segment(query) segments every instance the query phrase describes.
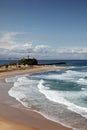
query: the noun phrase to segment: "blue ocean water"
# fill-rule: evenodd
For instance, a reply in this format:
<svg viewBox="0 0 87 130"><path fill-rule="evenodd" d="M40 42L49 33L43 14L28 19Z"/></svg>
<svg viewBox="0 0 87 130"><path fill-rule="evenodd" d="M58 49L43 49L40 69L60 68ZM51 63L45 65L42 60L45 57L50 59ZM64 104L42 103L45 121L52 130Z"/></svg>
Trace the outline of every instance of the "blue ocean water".
<svg viewBox="0 0 87 130"><path fill-rule="evenodd" d="M48 64L52 63L65 62L67 66L87 66L87 60L38 60L38 63L41 64ZM0 60L0 65L6 64L10 63L17 62L17 60Z"/></svg>
<svg viewBox="0 0 87 130"><path fill-rule="evenodd" d="M29 74L6 78L6 82L13 83L13 87L9 90L9 95L15 98L19 101L26 107L31 108L39 112L45 116L45 117L57 122L63 123L64 125L72 127L76 130L87 130L87 64L86 66L87 62L86 60L80 60L75 62L75 60L71 61L68 61L69 67L62 70L56 69L58 70L53 70L41 72L33 74Z"/></svg>
<svg viewBox="0 0 87 130"><path fill-rule="evenodd" d="M87 60L38 60L38 63L41 64L48 64L52 63L65 62L67 66L87 66Z"/></svg>
<svg viewBox="0 0 87 130"><path fill-rule="evenodd" d="M16 60L0 60L0 65L9 64L10 63L14 63L18 61Z"/></svg>

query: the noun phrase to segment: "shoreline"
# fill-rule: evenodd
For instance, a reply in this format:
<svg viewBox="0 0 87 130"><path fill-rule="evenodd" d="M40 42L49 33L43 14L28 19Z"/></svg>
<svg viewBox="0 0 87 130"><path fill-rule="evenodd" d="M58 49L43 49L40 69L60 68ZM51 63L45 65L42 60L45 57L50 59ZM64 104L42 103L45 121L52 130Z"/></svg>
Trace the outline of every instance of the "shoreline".
<svg viewBox="0 0 87 130"><path fill-rule="evenodd" d="M50 66L47 65L45 66L34 66L31 68L22 69L18 69L14 70L14 69L10 71L10 70L2 72L0 72L0 78L3 78L16 75L28 74L35 73L43 71L53 70L58 69L64 69L68 67L66 66L56 66L48 65Z"/></svg>
<svg viewBox="0 0 87 130"><path fill-rule="evenodd" d="M7 90L10 90L6 88L5 89L4 91L2 88L1 87L0 89L2 89L3 91L3 92L0 96L1 97L0 106L1 110L0 108L0 116L1 114L4 118L5 117L4 121L2 120L0 120L1 121L6 124L5 122L5 119L8 119L9 123L10 121L9 125L14 123L15 123L16 126L16 123L15 122L19 123L20 127L23 125L25 126L25 129L22 130L27 130L26 126L27 127L29 128L27 129L30 130L46 130L44 129L51 130L72 130L72 128L69 128L64 126L59 123L54 122L44 117L43 115L39 114L39 112L34 111L30 109L30 110L26 108L20 103L13 98L8 95ZM0 79L3 79L10 76L19 75L30 73L34 73L42 71L58 69L63 69L67 67L55 66L36 66L30 69L10 71L0 73ZM6 101L11 103L9 106L9 103L3 103L4 100L8 100ZM17 105L20 106L22 107L17 107ZM36 129L32 129L33 126L33 128L37 128ZM12 130L14 127L13 125L13 127ZM4 130L3 127L2 129ZM9 130L11 129L6 129ZM15 106L16 104L16 108ZM9 114L10 112L10 116ZM30 127L28 126L30 126L32 127ZM17 130L17 128L15 129Z"/></svg>

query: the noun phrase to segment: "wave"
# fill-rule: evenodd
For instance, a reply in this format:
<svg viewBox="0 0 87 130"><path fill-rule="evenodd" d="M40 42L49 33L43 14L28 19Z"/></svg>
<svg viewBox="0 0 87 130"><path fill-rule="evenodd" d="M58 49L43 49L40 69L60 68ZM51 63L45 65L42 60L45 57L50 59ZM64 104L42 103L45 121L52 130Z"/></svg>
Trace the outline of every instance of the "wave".
<svg viewBox="0 0 87 130"><path fill-rule="evenodd" d="M27 81L28 81L26 77L19 77L21 78L15 77L16 80L15 81L14 78L13 79L12 81L12 76L11 78L6 79L7 82L9 82L13 81L14 80L15 82L14 83L13 87L8 91L9 95L15 98L16 98L16 100L20 101L21 99L26 98L26 96L23 92L23 89L22 84L27 84ZM26 82L24 82L25 80ZM20 91L19 92L19 90L20 90Z"/></svg>
<svg viewBox="0 0 87 130"><path fill-rule="evenodd" d="M66 106L67 106L68 109L81 115L82 116L87 118L87 108L75 105L75 104L66 99L64 95L66 95L66 93L61 91L56 91L45 88L44 84L44 80L40 80L39 84L38 85L39 91L46 96L47 100L48 98L49 100L57 103L62 104ZM68 94L67 95L68 97Z"/></svg>
<svg viewBox="0 0 87 130"><path fill-rule="evenodd" d="M87 85L87 79L81 78L77 80L77 82L78 84Z"/></svg>
<svg viewBox="0 0 87 130"><path fill-rule="evenodd" d="M68 82L73 82L77 84L83 85L87 85L87 72L82 72L70 70L66 70L65 72L61 73L54 73L56 72L52 73L48 74L49 75L45 74L37 75L35 76L41 79L45 79L48 80L46 79L53 80L62 80Z"/></svg>
<svg viewBox="0 0 87 130"><path fill-rule="evenodd" d="M9 95L13 97L26 107L28 108L32 108L36 110L34 111L37 111L42 114L42 115L48 119L52 120L56 122L60 122L57 120L56 119L52 114L52 117L48 114L49 108L47 111L47 106L46 108L42 108L44 107L48 105L46 103L45 106L43 104L43 100L42 100L41 99L41 95L42 95L40 91L39 93L40 90L44 90L43 81L44 80L40 80L40 81L30 79L24 76L22 77L18 77L14 83L13 87L10 89L8 93L9 93ZM38 89L39 88L39 91L38 91L37 95L38 97L36 98L41 100L41 101L39 101L37 102L35 95L32 91L35 90L35 92L36 92L35 88L37 87L37 91ZM40 87L40 89L39 86L35 86L34 85L34 88L32 84L36 83L34 84L39 83ZM45 87L45 91L46 89L47 91L51 89L49 87ZM31 95L34 95L34 99L32 101L31 97L32 99ZM39 109L36 109L38 106L42 109L39 111ZM8 79L8 82L12 81L10 80L12 79ZM42 106L40 107L41 104L40 103L42 102ZM69 125L61 124L67 126ZM50 111L52 113L54 112L52 110L52 112ZM34 106L36 107L31 107ZM39 95L40 93L40 97ZM29 98L28 96L29 94ZM35 103L34 101L35 99ZM28 99L30 100L27 100ZM45 112L46 111L48 112Z"/></svg>
<svg viewBox="0 0 87 130"><path fill-rule="evenodd" d="M79 117L79 115L84 119L83 117L85 117L86 120L87 118L87 108L83 101L84 99L86 102L87 93L86 84L85 86L79 82L84 82L84 79L86 82L86 72L79 72L71 70L65 70L63 71L58 71L56 72L54 71L38 73L34 75L34 74L29 75L25 76L26 75L18 76L19 77L6 78L7 82L12 82L14 83L12 88L8 91L9 95L13 97L26 107L29 108L33 108L34 110L39 112L47 118L57 122L62 122L65 124L69 125L68 121L65 120L67 119L63 117L63 114L61 116L61 112L66 114L66 116L64 115L66 117L68 117L68 113L72 115L72 111L73 113L74 111L73 116ZM72 87L81 87L81 89L72 89ZM68 87L67 88L61 89L59 89L64 87ZM71 83L69 82L73 82L72 81L76 83L77 84ZM57 80L64 80L63 82ZM74 118L76 122L77 118ZM80 100L81 102L83 104L80 104ZM63 108L62 106L63 104ZM78 113L76 114L74 113ZM71 122L73 122L72 120ZM67 83L68 82L70 83ZM70 85L72 86L69 86Z"/></svg>
<svg viewBox="0 0 87 130"><path fill-rule="evenodd" d="M13 80L15 81L13 85L13 86L8 92L8 94L12 97L13 97L20 102L25 106L28 107L28 102L24 101L27 99L27 94L28 96L29 92L32 92L32 87L34 83L38 83L37 82L36 80L32 80L28 78L25 76L20 76L16 77L16 80L14 80L14 77ZM12 80L12 76L11 78L7 78L6 80L7 82L11 82Z"/></svg>

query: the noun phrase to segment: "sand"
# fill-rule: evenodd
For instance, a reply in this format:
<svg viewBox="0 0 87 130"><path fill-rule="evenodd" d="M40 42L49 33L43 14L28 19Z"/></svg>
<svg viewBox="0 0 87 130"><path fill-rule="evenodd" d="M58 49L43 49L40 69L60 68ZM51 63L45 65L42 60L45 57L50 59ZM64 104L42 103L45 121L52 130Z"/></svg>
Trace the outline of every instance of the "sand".
<svg viewBox="0 0 87 130"><path fill-rule="evenodd" d="M54 122L47 119L40 114L32 110L27 109L23 106L17 101L13 98L8 95L8 90L11 88L2 87L4 83L4 87L6 83L4 82L4 78L8 76L16 75L20 74L33 73L40 71L50 70L57 69L64 69L64 67L48 66L34 66L33 68L29 68L23 69L6 71L0 72L0 103L0 130L20 130L18 129L23 130L73 130L70 128L65 127L60 124Z"/></svg>
<svg viewBox="0 0 87 130"><path fill-rule="evenodd" d="M13 122L3 118L4 117L0 117L0 130L37 130L35 129L30 127L22 124Z"/></svg>
<svg viewBox="0 0 87 130"><path fill-rule="evenodd" d="M4 69L4 70L0 72L0 76L1 78L4 77L15 75L21 74L34 73L36 72L48 70L61 69L66 68L62 66L61 67L59 66L33 66L32 68L28 67L28 68L21 69L23 68L19 69L15 69L7 70ZM2 69L2 68L1 67L1 69Z"/></svg>

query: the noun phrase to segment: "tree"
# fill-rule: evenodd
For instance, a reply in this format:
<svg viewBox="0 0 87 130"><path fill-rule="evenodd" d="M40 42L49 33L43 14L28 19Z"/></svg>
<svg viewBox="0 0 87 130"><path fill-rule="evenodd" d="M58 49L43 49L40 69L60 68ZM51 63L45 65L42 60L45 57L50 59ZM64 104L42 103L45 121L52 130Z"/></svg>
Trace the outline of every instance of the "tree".
<svg viewBox="0 0 87 130"><path fill-rule="evenodd" d="M37 65L38 63L36 59L34 57L33 59L29 58L30 59L22 59L17 63L20 64L27 65L25 64L29 65Z"/></svg>
<svg viewBox="0 0 87 130"><path fill-rule="evenodd" d="M5 65L6 70L8 70L8 65Z"/></svg>

